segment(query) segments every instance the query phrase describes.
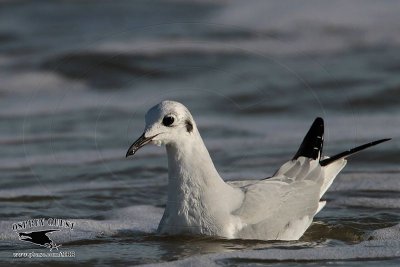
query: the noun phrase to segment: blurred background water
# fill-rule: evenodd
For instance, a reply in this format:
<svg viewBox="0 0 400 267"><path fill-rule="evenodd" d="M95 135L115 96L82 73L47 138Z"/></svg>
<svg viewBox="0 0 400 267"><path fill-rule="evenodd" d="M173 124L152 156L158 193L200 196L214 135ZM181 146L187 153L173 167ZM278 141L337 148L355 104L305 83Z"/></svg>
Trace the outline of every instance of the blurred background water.
<svg viewBox="0 0 400 267"><path fill-rule="evenodd" d="M51 263L60 265L75 262L85 265L120 265L165 262L208 253L271 248L284 250L327 247L348 249L349 245L373 239L375 231L398 224L400 217L399 143L400 131L400 26L398 17L400 1L178 1L88 1L3 1L0 6L0 192L2 229L1 260L7 264L25 261L12 258L12 251L32 250L32 246L21 244L11 232L10 223L31 218L52 217L73 219L82 230L62 244L76 251L77 257L69 261L52 259ZM127 147L143 132L145 111L165 98L180 101L190 109L220 173L226 180L267 177L293 155L314 118L321 115L326 121L325 153L329 155L372 140L389 137L394 140L353 157L326 195L328 204L302 240L297 242L266 242L232 241L193 237L163 238L153 234L165 206L167 177L165 149L148 146L130 160L124 158ZM396 265L399 248L382 243L376 246L397 251L362 262L357 261L359 250L355 249L354 260L328 262L330 258L322 259L324 264L343 265ZM214 261L220 265L273 264L272 258L256 261ZM310 254L310 265L321 263Z"/></svg>

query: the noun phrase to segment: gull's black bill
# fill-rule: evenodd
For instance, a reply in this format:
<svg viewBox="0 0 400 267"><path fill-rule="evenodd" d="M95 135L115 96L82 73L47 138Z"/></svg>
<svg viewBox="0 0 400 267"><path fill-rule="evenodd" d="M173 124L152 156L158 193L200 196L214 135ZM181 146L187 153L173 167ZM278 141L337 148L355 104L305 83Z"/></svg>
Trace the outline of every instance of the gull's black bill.
<svg viewBox="0 0 400 267"><path fill-rule="evenodd" d="M126 158L127 157L134 155L136 152L138 150L145 145L152 141L152 140L156 135L149 137L145 137L145 133L143 133L129 148L126 154Z"/></svg>

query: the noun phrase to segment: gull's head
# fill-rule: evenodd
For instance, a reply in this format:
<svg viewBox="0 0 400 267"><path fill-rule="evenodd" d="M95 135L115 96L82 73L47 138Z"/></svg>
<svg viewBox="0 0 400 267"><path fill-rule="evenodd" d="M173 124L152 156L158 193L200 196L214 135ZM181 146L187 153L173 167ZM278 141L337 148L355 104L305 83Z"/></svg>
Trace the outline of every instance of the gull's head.
<svg viewBox="0 0 400 267"><path fill-rule="evenodd" d="M126 154L126 157L134 155L137 150L150 142L157 145L167 145L176 142L192 135L195 127L195 124L191 115L187 108L181 103L173 101L163 101L153 107L146 113L145 118L146 127L143 134L131 145Z"/></svg>

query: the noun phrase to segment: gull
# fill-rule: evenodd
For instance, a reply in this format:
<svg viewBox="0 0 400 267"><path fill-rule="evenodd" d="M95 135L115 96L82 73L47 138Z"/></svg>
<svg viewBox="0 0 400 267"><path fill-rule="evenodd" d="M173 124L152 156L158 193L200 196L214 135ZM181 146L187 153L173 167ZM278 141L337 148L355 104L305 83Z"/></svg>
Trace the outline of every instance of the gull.
<svg viewBox="0 0 400 267"><path fill-rule="evenodd" d="M347 157L364 149L389 140L383 139L362 145L330 157L322 157L324 123L322 118L316 118L293 158L281 166L271 177L258 180L224 181L217 171L190 112L183 104L173 101L163 101L150 109L145 116L145 131L128 149L126 157L134 155L137 150L149 143L165 145L168 159L168 197L165 210L157 231L161 235L204 235L230 239L283 240L298 240L312 223L314 216L327 204L321 198L331 185L334 179L346 164Z"/></svg>

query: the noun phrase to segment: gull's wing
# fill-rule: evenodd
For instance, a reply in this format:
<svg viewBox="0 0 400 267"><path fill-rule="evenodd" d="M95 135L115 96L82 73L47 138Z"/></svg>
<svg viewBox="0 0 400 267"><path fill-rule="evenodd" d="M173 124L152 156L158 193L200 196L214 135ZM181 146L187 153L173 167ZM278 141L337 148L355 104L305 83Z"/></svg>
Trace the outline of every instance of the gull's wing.
<svg viewBox="0 0 400 267"><path fill-rule="evenodd" d="M245 198L241 207L232 214L240 218L242 226L241 230L237 233L237 238L275 240L296 240L300 238L311 223L314 216L318 210L319 204L319 190L312 182L306 181L298 182L288 186L281 182L268 181L260 184L254 184L245 189Z"/></svg>
<svg viewBox="0 0 400 267"><path fill-rule="evenodd" d="M322 169L319 163L322 153L324 136L324 120L318 116L314 121L304 138L298 150L292 160L287 162L279 168L277 172L268 180L277 180L289 183L306 179L309 180L318 181L322 185L323 176Z"/></svg>
<svg viewBox="0 0 400 267"><path fill-rule="evenodd" d="M324 123L322 118L317 117L314 121L306 135L303 140L298 150L292 160L287 162L279 168L272 177L265 178L261 181L268 179L269 181L274 180L289 183L296 179L300 180L305 177L309 175L310 171L320 172L320 168L318 168L318 164L314 163L311 169L309 165L305 164L304 165L305 161L300 158L307 158L311 161L313 159L315 163L321 157L323 145ZM235 181L227 182L231 185L235 187L241 187L250 185L256 183L260 182L257 180L245 180L241 181ZM319 175L315 174L313 177L317 177Z"/></svg>
<svg viewBox="0 0 400 267"><path fill-rule="evenodd" d="M324 127L324 123L323 118L317 117L314 121L306 135L303 140L297 152L293 158L294 161L300 157L304 157L316 160L320 158L322 153L323 143Z"/></svg>
<svg viewBox="0 0 400 267"><path fill-rule="evenodd" d="M251 180L229 182L234 187L238 187L243 191L245 196L241 207L232 213L241 219L242 227L237 237L264 239L294 240L300 238L311 223L313 218L325 205L325 201L319 201L322 196L330 186L337 175L346 164L345 158L357 152L390 139L383 139L360 146L338 154L330 158L322 158L324 123L322 118L316 118L303 140L293 159L283 164L275 174L270 178L257 181Z"/></svg>
<svg viewBox="0 0 400 267"><path fill-rule="evenodd" d="M391 140L391 138L384 138L386 139L382 139L378 140L359 146L353 148L335 155L331 157L328 157L320 161L320 165L322 166L326 166L338 160L345 158L365 149L376 145L387 141Z"/></svg>
<svg viewBox="0 0 400 267"><path fill-rule="evenodd" d="M241 219L244 228L238 233L239 237L254 238L288 240L298 239L310 225L315 214L322 208L319 203L324 172L319 163L319 159L322 153L324 128L322 118L317 118L306 135L299 149L293 158L282 166L271 178L258 181L239 181L229 183L233 186L241 188L245 195L242 206L232 213Z"/></svg>

